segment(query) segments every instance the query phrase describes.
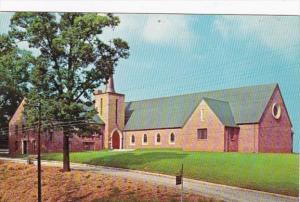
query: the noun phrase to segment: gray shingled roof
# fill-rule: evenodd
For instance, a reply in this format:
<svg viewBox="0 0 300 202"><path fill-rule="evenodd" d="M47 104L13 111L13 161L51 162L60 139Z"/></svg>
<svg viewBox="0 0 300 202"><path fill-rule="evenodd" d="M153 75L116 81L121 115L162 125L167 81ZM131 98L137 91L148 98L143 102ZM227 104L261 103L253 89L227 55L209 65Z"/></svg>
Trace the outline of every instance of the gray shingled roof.
<svg viewBox="0 0 300 202"><path fill-rule="evenodd" d="M222 124L226 126L235 127L237 126L235 122L233 114L230 106L228 102L218 100L209 98L203 98L203 100L207 103L210 108L219 119L222 123Z"/></svg>
<svg viewBox="0 0 300 202"><path fill-rule="evenodd" d="M127 102L125 111L126 117L126 121L125 130L137 130L163 128L177 128L182 127L198 105L202 99L206 100L209 105L219 118L224 125L233 126L237 124L252 123L258 123L270 98L272 95L277 84L268 84L264 85L251 86L231 89L229 89L196 93L176 96L137 101Z"/></svg>
<svg viewBox="0 0 300 202"><path fill-rule="evenodd" d="M102 125L106 124L104 122L98 114L95 114L90 121L92 121L98 124ZM84 112L80 113L80 117L82 117L86 114L85 113L91 110L95 109L95 106L89 106L83 105L83 107L86 112Z"/></svg>

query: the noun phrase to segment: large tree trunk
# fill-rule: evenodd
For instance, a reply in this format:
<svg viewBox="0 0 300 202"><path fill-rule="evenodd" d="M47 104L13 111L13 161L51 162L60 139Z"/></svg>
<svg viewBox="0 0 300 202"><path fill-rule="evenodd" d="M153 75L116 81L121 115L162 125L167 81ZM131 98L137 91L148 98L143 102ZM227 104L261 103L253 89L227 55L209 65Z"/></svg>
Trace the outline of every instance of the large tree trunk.
<svg viewBox="0 0 300 202"><path fill-rule="evenodd" d="M71 170L70 167L69 151L69 135L64 132L63 137L63 170L67 172Z"/></svg>

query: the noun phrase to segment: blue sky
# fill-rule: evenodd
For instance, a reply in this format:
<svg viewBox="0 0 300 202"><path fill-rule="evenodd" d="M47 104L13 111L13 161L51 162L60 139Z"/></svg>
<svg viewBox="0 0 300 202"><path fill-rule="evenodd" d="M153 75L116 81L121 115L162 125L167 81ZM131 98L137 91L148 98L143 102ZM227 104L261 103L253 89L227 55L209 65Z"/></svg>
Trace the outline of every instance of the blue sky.
<svg viewBox="0 0 300 202"><path fill-rule="evenodd" d="M115 86L117 91L126 95L126 101L136 100L219 89L267 83L278 83L293 124L293 128L295 132L294 145L294 150L299 152L300 128L299 124L300 116L300 63L300 18L296 16L273 16L193 15L124 14L120 14L121 24L114 30L105 30L103 39L107 40L113 37L121 37L130 44L130 58L120 62L115 73ZM7 32L11 13L0 13L0 32Z"/></svg>

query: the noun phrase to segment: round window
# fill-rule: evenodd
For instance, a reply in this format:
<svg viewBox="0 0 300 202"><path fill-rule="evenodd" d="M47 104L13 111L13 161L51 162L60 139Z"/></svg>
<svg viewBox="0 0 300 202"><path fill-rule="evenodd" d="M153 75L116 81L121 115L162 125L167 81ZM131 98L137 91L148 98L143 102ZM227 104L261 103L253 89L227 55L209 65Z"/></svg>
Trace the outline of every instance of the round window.
<svg viewBox="0 0 300 202"><path fill-rule="evenodd" d="M272 107L272 114L275 119L279 119L281 115L281 107L276 103L274 103Z"/></svg>

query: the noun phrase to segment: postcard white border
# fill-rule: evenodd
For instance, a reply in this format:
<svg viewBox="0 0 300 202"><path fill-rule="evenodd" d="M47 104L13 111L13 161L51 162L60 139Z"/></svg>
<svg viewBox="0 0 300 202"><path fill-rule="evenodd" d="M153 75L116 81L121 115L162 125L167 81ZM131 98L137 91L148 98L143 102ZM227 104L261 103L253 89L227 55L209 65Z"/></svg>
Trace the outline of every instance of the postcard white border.
<svg viewBox="0 0 300 202"><path fill-rule="evenodd" d="M163 13L194 14L243 14L266 15L300 15L300 0L0 0L0 11L41 11L64 12L96 12L127 13Z"/></svg>

